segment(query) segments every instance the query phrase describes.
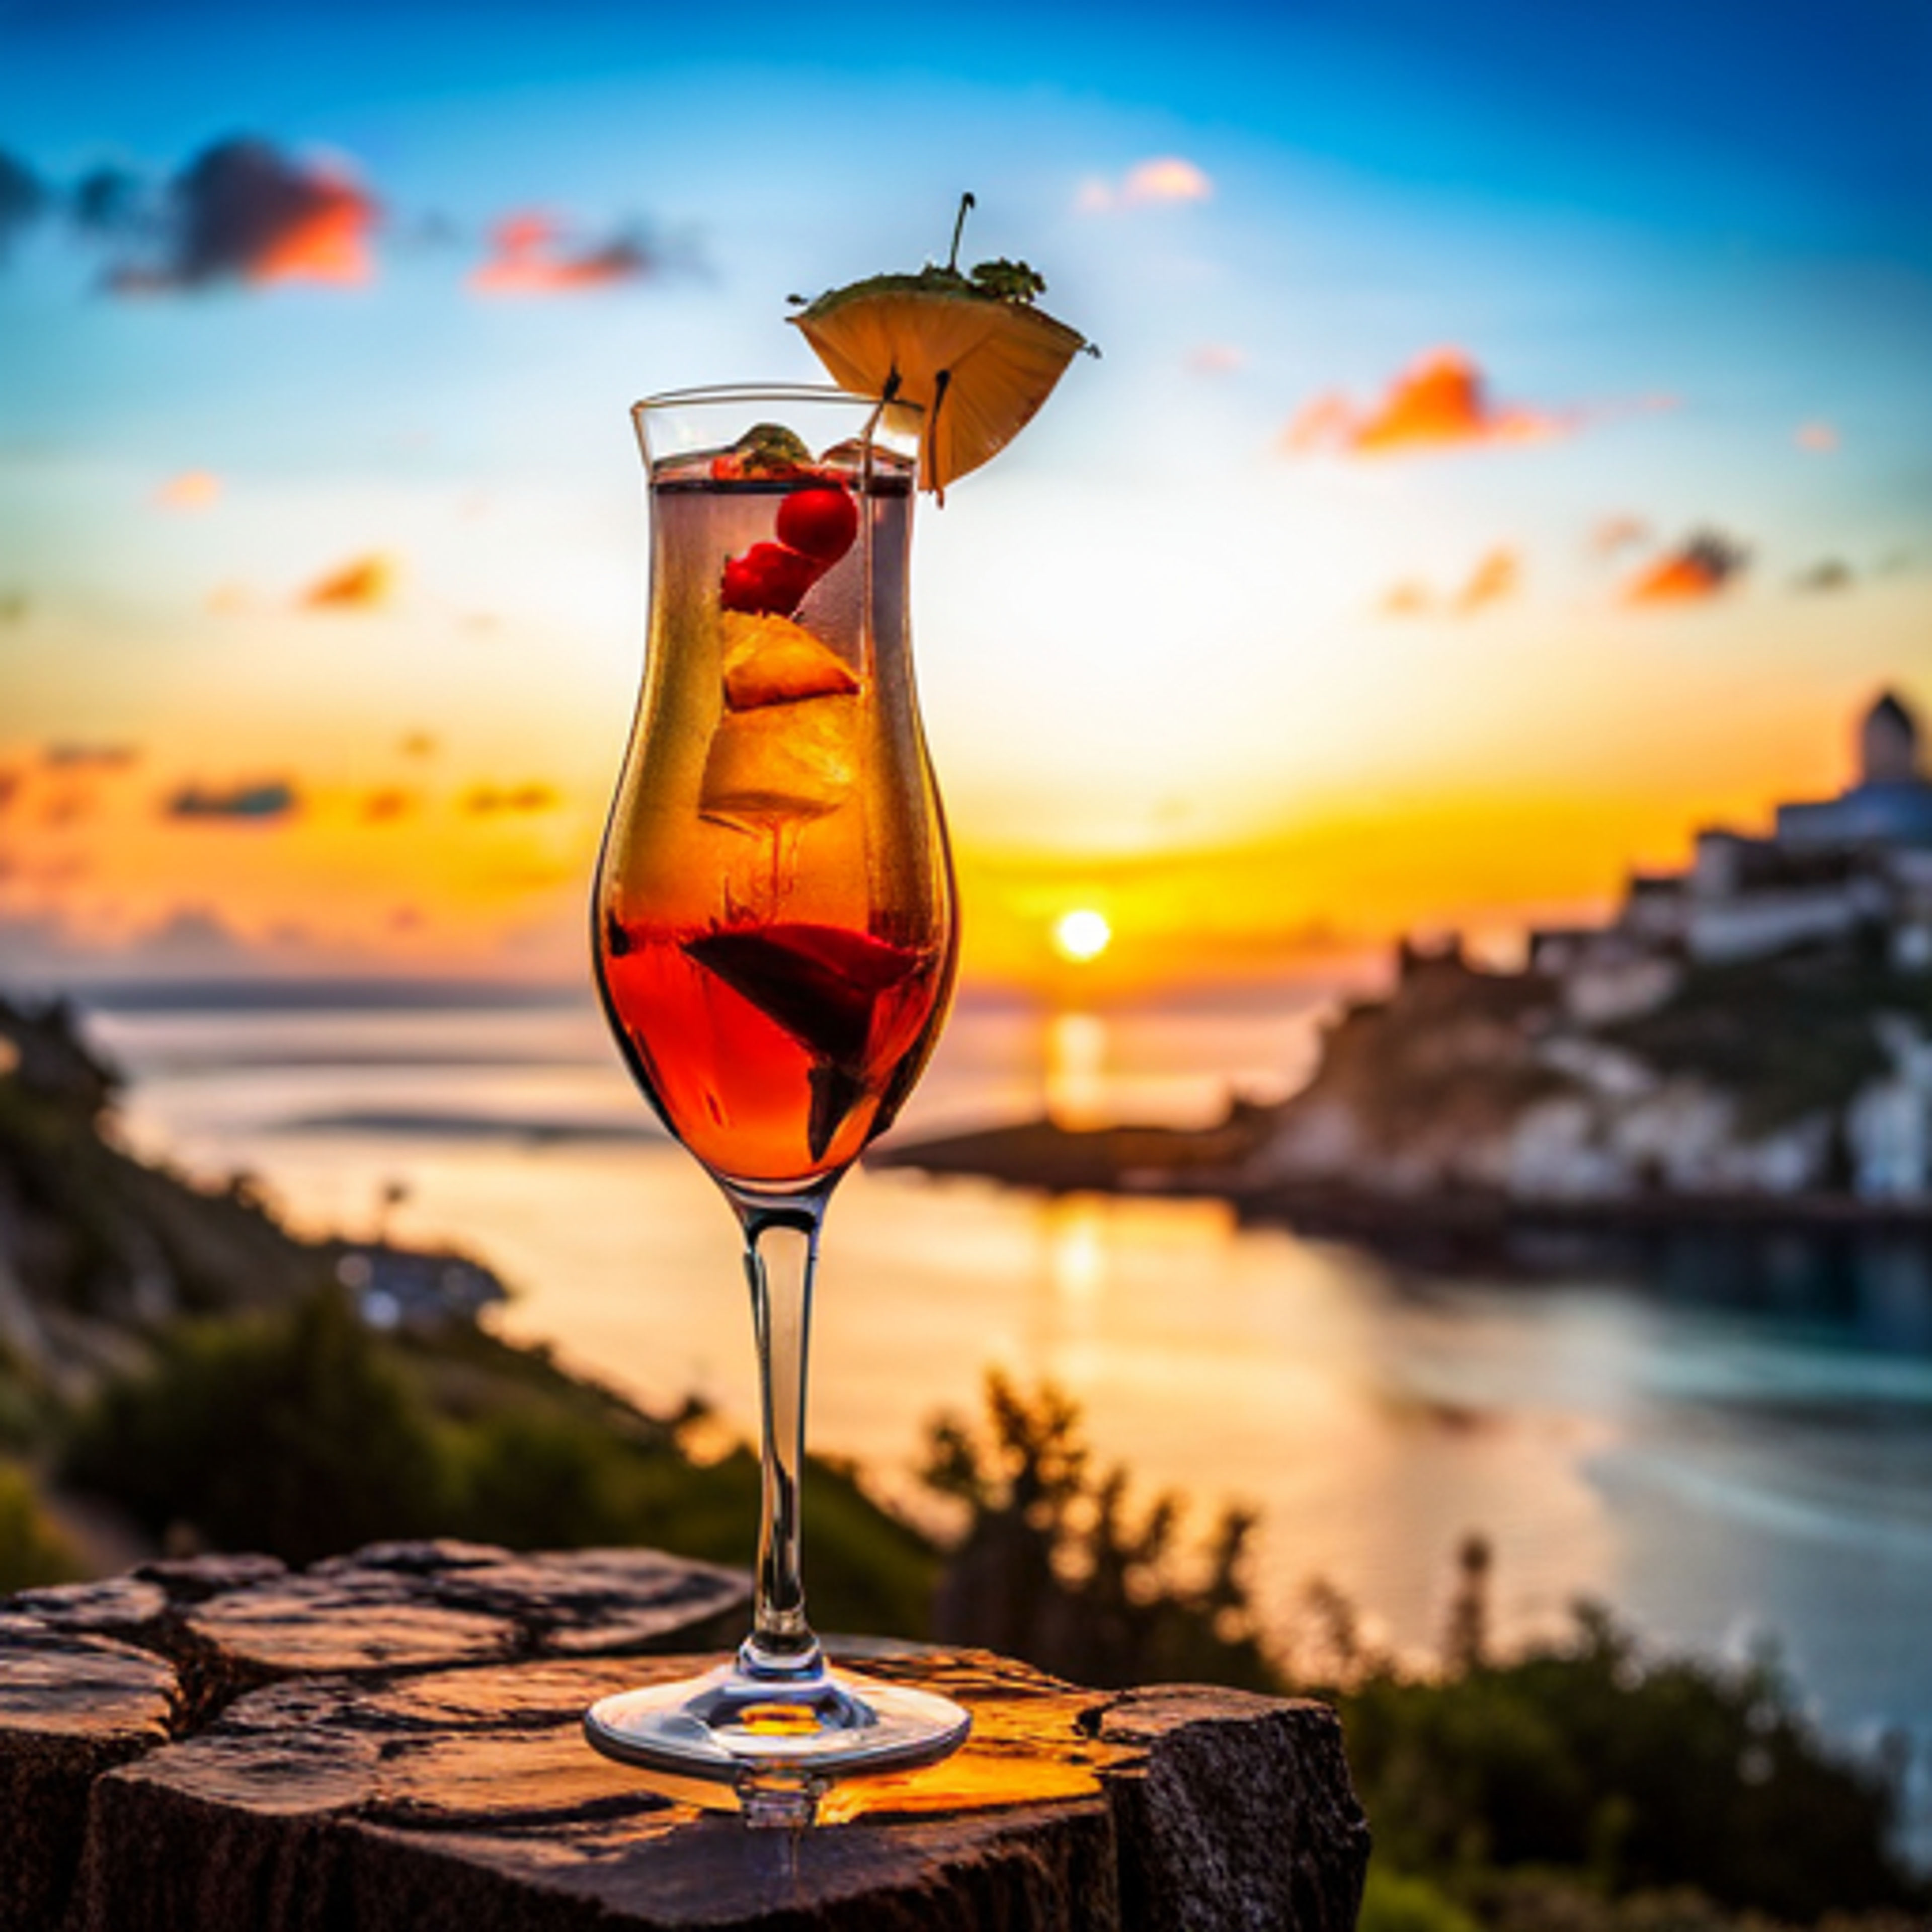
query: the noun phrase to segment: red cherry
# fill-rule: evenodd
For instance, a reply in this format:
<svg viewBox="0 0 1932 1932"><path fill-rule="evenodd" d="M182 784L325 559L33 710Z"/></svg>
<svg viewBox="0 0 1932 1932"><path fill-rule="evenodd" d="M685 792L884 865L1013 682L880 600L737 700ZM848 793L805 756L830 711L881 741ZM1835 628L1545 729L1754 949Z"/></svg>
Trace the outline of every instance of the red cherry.
<svg viewBox="0 0 1932 1932"><path fill-rule="evenodd" d="M741 557L728 559L721 581L720 603L723 609L758 614L790 615L825 567L821 562L777 543L757 543Z"/></svg>
<svg viewBox="0 0 1932 1932"><path fill-rule="evenodd" d="M784 500L776 514L776 533L781 542L828 566L840 559L852 545L857 532L859 520L856 504L849 491L836 484L807 488L790 494Z"/></svg>

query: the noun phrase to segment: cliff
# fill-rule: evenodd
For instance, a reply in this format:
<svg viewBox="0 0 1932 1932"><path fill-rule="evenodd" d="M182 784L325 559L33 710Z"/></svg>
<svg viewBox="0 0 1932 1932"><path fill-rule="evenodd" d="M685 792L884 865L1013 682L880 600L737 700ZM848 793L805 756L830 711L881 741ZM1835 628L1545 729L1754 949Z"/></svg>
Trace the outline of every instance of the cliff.
<svg viewBox="0 0 1932 1932"><path fill-rule="evenodd" d="M406 1312L425 1329L466 1319L505 1291L481 1264L454 1252L412 1252L385 1244L300 1239L280 1225L251 1178L240 1174L212 1188L133 1156L118 1143L113 1104L122 1083L117 1071L91 1051L66 1004L24 1007L0 997L0 1370L59 1397L83 1396L106 1375L140 1360L145 1342L178 1317L232 1316L283 1309L323 1288L346 1288L362 1300L386 1294L398 1319Z"/></svg>
<svg viewBox="0 0 1932 1932"><path fill-rule="evenodd" d="M1222 1123L1203 1132L1130 1126L1072 1131L1048 1120L891 1147L872 1158L886 1164L1044 1188L1221 1196L1251 1216L1370 1238L1426 1228L1483 1229L1520 1215L1585 1222L1722 1217L1918 1223L1932 1216L1932 973L1898 962L1856 934L1744 961L1702 964L1658 951L1574 970L1490 971L1471 964L1454 945L1432 952L1404 946L1397 982L1388 998L1352 1004L1329 1027L1316 1076L1299 1094L1273 1108L1236 1101Z"/></svg>
<svg viewBox="0 0 1932 1932"><path fill-rule="evenodd" d="M1328 1185L1398 1202L1451 1195L1549 1206L1678 1202L1860 1204L1911 1210L1932 1187L1932 974L1901 970L1853 939L1808 946L1762 958L1720 964L1678 962L1640 991L1610 1003L1598 986L1539 971L1491 974L1468 964L1453 948L1433 956L1406 952L1400 983L1388 1000L1351 1008L1332 1030L1315 1080L1281 1109L1232 1184L1243 1194Z"/></svg>

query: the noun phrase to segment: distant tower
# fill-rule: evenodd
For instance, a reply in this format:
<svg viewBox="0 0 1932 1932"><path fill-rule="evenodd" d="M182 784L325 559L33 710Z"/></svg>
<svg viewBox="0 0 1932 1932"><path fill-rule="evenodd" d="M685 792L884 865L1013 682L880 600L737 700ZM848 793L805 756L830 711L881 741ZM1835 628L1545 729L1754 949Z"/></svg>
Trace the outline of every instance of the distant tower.
<svg viewBox="0 0 1932 1932"><path fill-rule="evenodd" d="M1888 691L1876 699L1859 728L1860 782L1862 784L1910 784L1920 781L1918 722L1912 712L1896 694Z"/></svg>

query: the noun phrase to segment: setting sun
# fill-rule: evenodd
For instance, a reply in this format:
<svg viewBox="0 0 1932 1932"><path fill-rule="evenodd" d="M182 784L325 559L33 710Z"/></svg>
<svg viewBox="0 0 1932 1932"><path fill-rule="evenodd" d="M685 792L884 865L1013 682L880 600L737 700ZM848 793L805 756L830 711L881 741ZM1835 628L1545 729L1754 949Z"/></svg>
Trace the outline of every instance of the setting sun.
<svg viewBox="0 0 1932 1932"><path fill-rule="evenodd" d="M1078 908L1066 912L1057 922L1053 930L1054 947L1064 958L1079 963L1095 959L1106 950L1112 938L1112 928L1103 914L1091 908Z"/></svg>

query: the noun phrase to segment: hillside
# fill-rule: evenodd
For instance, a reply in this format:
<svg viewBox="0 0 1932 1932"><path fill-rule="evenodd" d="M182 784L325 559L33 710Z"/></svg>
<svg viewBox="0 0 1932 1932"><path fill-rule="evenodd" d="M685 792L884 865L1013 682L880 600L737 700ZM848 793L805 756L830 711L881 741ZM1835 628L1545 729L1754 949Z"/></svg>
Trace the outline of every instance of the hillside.
<svg viewBox="0 0 1932 1932"><path fill-rule="evenodd" d="M1854 937L1729 963L1682 962L1647 999L1599 1014L1577 998L1576 983L1538 970L1492 974L1471 965L1456 951L1404 953L1401 978L1389 999L1352 1008L1332 1030L1315 1080L1281 1110L1238 1179L1244 1191L1327 1185L1399 1202L1462 1195L1520 1205L1630 1207L1647 1202L1843 1205L1910 1212L1924 1193L1932 1088L1932 975L1901 970Z"/></svg>
<svg viewBox="0 0 1932 1932"><path fill-rule="evenodd" d="M124 1560L140 1547L257 1549L298 1562L380 1537L446 1534L530 1548L637 1543L730 1564L749 1561L758 1517L758 1469L746 1448L700 1462L686 1452L698 1412L659 1417L557 1363L546 1350L508 1344L476 1318L502 1287L474 1258L298 1237L282 1226L245 1176L211 1187L134 1157L116 1141L116 1073L90 1052L64 1007L30 1010L0 998L0 1591ZM814 1606L842 1629L916 1635L927 1624L938 1557L926 1538L870 1502L850 1472L819 1465L812 1475Z"/></svg>

